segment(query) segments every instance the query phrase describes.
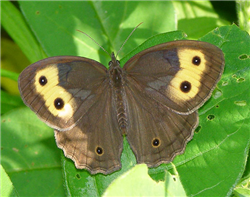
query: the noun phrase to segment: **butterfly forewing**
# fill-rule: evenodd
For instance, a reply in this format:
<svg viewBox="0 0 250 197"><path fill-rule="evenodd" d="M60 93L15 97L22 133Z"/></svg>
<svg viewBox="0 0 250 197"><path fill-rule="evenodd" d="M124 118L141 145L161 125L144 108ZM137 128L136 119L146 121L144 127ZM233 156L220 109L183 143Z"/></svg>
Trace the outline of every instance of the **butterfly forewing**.
<svg viewBox="0 0 250 197"><path fill-rule="evenodd" d="M224 57L222 51L214 45L205 42L193 41L175 41L158 45L145 50L137 54L133 57L124 65L124 69L128 74L128 80L133 79L138 86L146 92L148 96L156 100L177 113L186 114L192 113L200 107L209 97L220 77L224 67Z"/></svg>
<svg viewBox="0 0 250 197"><path fill-rule="evenodd" d="M90 109L93 104L98 101L101 94L104 91L105 83L108 83L107 76L107 69L101 64L93 60L85 58L69 56L63 56L59 57L52 57L35 63L25 69L21 74L19 78L19 89L25 103L46 123L53 128L59 130L66 130L71 128L78 123L78 122Z"/></svg>

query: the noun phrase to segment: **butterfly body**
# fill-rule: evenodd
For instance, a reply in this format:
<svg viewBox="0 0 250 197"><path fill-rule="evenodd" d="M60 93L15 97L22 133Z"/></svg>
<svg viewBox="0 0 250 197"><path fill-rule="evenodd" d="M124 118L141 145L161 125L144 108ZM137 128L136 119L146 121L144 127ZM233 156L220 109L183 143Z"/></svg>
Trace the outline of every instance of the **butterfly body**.
<svg viewBox="0 0 250 197"><path fill-rule="evenodd" d="M122 134L126 134L127 123L126 102L126 97L124 89L125 81L124 82L125 74L125 73L120 66L120 62L115 58L114 53L112 53L112 61L109 62L109 72L108 70L109 75L110 85L112 90L112 94L115 101L116 106L115 104L116 109L117 119L119 125L120 131L121 129Z"/></svg>
<svg viewBox="0 0 250 197"><path fill-rule="evenodd" d="M58 147L63 149L65 156L70 158L74 161L77 168L89 170L92 174L99 173L108 174L121 168L120 158L123 146L123 135L125 135L136 157L138 163L146 163L150 168L172 161L175 156L183 152L188 141L192 138L194 130L198 124L198 117L197 110L210 96L220 78L224 68L224 55L220 49L209 43L197 41L174 41L154 46L135 55L121 68L113 53L108 69L101 64L93 60L81 57L65 56L52 57L35 63L24 70L19 77L19 89L24 102L47 124L55 130L55 136Z"/></svg>

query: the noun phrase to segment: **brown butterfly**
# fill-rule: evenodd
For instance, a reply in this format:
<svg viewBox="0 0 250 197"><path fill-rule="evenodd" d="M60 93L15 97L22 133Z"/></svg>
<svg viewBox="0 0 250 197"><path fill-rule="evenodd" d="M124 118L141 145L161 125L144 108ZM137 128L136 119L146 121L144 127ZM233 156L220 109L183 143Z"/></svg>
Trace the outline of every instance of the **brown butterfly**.
<svg viewBox="0 0 250 197"><path fill-rule="evenodd" d="M23 100L39 117L43 121L55 130L56 143L64 152L65 156L72 159L77 169L87 169L92 174L99 173L108 174L121 168L120 159L123 147L123 135L125 135L136 157L138 163L146 163L150 168L172 161L175 156L183 152L188 141L192 138L194 130L198 123L198 116L197 111L209 98L223 72L224 66L224 56L221 50L213 45L205 42L184 40L182 41L174 41L160 44L142 51L134 56L121 68L113 53L108 69L103 65L93 60L81 57L67 56L51 57L37 62L24 69L19 78L19 89Z"/></svg>

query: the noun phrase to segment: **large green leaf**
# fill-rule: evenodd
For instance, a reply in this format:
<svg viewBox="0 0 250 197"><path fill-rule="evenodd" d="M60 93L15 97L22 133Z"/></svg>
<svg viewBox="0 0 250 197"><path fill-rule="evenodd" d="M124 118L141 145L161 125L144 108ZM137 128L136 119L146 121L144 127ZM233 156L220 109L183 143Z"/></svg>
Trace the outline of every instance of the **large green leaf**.
<svg viewBox="0 0 250 197"><path fill-rule="evenodd" d="M60 160L60 152L54 143L53 134L53 130L49 128L43 123L26 107L10 111L2 116L1 121L1 163L11 179L13 184L20 196L32 196L37 195L41 196L44 195L48 196L64 194Z"/></svg>
<svg viewBox="0 0 250 197"><path fill-rule="evenodd" d="M185 191L181 183L178 175L172 175L168 172L166 173L165 180L157 182L150 178L147 172L147 168L146 164L137 165L133 168L119 177L114 181L110 185L104 194L104 197L111 196L120 196L121 194L124 196L174 196L172 197L181 196L186 196Z"/></svg>
<svg viewBox="0 0 250 197"><path fill-rule="evenodd" d="M197 39L211 31L215 28L222 25L229 25L230 23L231 22L225 20L218 16L218 15L215 11L210 1L173 1L174 6L176 9L178 20L178 30L181 30L188 34L189 37L193 39Z"/></svg>
<svg viewBox="0 0 250 197"><path fill-rule="evenodd" d="M229 195L240 178L244 171L250 144L250 127L249 123L250 113L249 107L250 95L249 80L250 82L250 58L241 59L243 54L250 54L250 38L248 34L240 30L234 25L219 28L203 37L201 40L210 42L220 47L223 51L225 55L225 71L212 97L199 111L200 125L200 129L188 146L185 154L177 158L174 162L180 175L183 184L186 190L189 195L205 195L210 196L215 195L222 196ZM185 162L181 159L185 157ZM185 173L185 177L181 176Z"/></svg>
<svg viewBox="0 0 250 197"><path fill-rule="evenodd" d="M3 114L15 108L17 108L21 106L24 106L22 99L19 97L21 96L11 95L6 92L2 90L1 91L1 114Z"/></svg>
<svg viewBox="0 0 250 197"><path fill-rule="evenodd" d="M230 193L243 173L245 168L250 141L249 124L246 123L249 121L249 108L248 104L250 96L248 83L250 79L250 70L249 66L250 58L242 59L242 54L249 54L250 37L244 32L233 25L217 29L203 37L201 40L209 42L216 45L222 49L225 55L226 61L226 66L225 71L212 97L199 111L200 117L199 132L194 135L194 138L187 146L186 152L182 155L178 156L174 161L185 189L188 195L215 195L224 196ZM122 157L122 161L123 169L108 176L98 175L94 176L90 176L88 172L76 170L71 162L66 161L64 167L66 172L66 179L68 187L68 191L73 195L97 195L102 194L105 189L111 182L136 163L126 140ZM131 56L139 51L152 45L170 40L179 39L183 39L180 32L159 35L152 38L132 52L129 56ZM163 165L157 168L150 169L149 173L154 179L159 180L165 177L165 171L173 168L169 165ZM91 193L94 191L83 190L79 190L81 184L93 186L96 193ZM79 186L76 188L69 186L69 183ZM235 51L231 50L238 45L239 50ZM232 89L237 90L232 93ZM234 65L238 65L236 69ZM79 179L74 178L79 176Z"/></svg>
<svg viewBox="0 0 250 197"><path fill-rule="evenodd" d="M155 3L149 2L126 2L122 1L116 2L115 1L109 2L96 1L90 2L68 2L20 2L21 8L27 20L44 49L49 56L64 55L77 55L100 60L106 65L110 58L109 56L105 55L101 48L85 35L76 30L80 30L88 34L109 52L113 51L118 51L129 34L139 23L143 22L143 24L134 34L128 43L124 47L119 55L123 56L130 51L147 38L158 33L175 30L174 10L171 2L159 2ZM154 17L148 15L148 11L158 13L159 17ZM157 21L160 16L169 19L164 21Z"/></svg>
<svg viewBox="0 0 250 197"><path fill-rule="evenodd" d="M8 175L3 168L1 164L0 168L1 176L1 181L0 196L14 196L12 197L18 196L18 194L15 188L14 188L12 183L8 176Z"/></svg>
<svg viewBox="0 0 250 197"><path fill-rule="evenodd" d="M5 2L1 2L1 24L4 28L9 34L12 38L19 46L22 50L24 54L28 57L28 59L32 61L36 61L40 58L44 58L45 57L42 50L40 45L38 45L37 41L34 37L34 36L30 30L28 25L26 23L23 16L19 10L11 3L8 1L3 1Z"/></svg>

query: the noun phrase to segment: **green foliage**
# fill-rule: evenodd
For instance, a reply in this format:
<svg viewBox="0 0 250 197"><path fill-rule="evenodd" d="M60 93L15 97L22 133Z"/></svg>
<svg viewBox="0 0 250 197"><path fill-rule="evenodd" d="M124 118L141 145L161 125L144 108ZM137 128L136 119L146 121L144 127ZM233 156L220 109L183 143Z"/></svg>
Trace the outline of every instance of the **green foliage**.
<svg viewBox="0 0 250 197"><path fill-rule="evenodd" d="M239 25L240 28L248 32L249 34L250 32L250 1L246 0L236 0L237 4L237 9Z"/></svg>
<svg viewBox="0 0 250 197"><path fill-rule="evenodd" d="M200 122L198 131L192 141L188 143L185 153L176 157L173 162L178 173L178 178L174 179L180 188L184 188L187 195L214 196L230 196L235 188L234 194L240 196L248 191L239 185L246 186L249 181L249 165L248 158L250 142L249 107L250 90L249 86L250 76L250 36L244 31L240 29L225 17L221 19L221 14L215 10L211 3L207 1L199 2L110 2L98 1L94 2L66 1L45 2L19 1L21 11L15 8L11 2L1 2L2 24L4 28L25 54L32 63L44 58L44 50L47 56L64 55L73 55L82 56L94 59L108 65L110 58L104 51L90 39L76 30L81 30L88 34L109 52L113 51L117 52L127 37L137 24L144 22L132 35L119 54L122 65L135 54L144 49L157 44L174 40L189 39L197 39L211 43L221 48L225 55L225 70L211 98L199 111ZM122 154L122 169L107 176L100 174L92 176L85 170L77 170L72 161L64 157L61 150L56 147L52 130L39 120L33 112L22 104L19 96L14 96L2 90L1 101L2 110L1 127L1 163L5 171L6 186L1 185L6 195L25 196L62 196L66 195L79 196L98 196L105 195L131 188L126 194L131 195L134 190L149 195L157 195L153 191L160 186L164 192L159 194L166 195L170 184L169 173L176 174L172 164L163 164L157 168L146 170L144 165L136 165L136 160L126 140L124 140L124 150ZM2 71L0 75L16 80L15 73ZM138 185L132 184L134 180L138 180Z"/></svg>
<svg viewBox="0 0 250 197"><path fill-rule="evenodd" d="M146 164L141 164L136 166L125 173L121 176L120 176L111 183L109 187L105 192L103 196L118 196L123 193L123 196L172 196L174 197L179 196L186 196L185 191L178 175L172 175L168 172L166 172L165 177L165 182L161 181L157 182L150 177L147 172L147 168Z"/></svg>
<svg viewBox="0 0 250 197"><path fill-rule="evenodd" d="M1 176L1 186L0 195L3 196L18 196L17 192L13 186L13 185L8 175L5 171L3 167L2 166L1 164L1 170L0 168Z"/></svg>

